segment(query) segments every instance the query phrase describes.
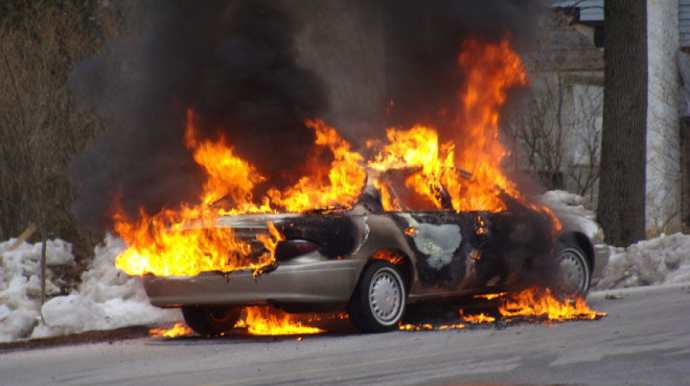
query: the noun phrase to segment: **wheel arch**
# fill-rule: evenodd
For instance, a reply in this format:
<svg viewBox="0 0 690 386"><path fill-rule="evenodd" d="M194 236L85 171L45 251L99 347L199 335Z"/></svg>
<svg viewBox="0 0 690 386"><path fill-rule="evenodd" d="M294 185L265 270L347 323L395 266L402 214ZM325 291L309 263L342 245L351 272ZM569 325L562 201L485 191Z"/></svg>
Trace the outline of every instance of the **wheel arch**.
<svg viewBox="0 0 690 386"><path fill-rule="evenodd" d="M346 305L351 323L362 333L376 333L390 331L396 329L405 312L407 295L405 280L404 276L399 268L387 259L372 258L367 261L351 298ZM383 289L376 289L380 286L373 283L383 283Z"/></svg>
<svg viewBox="0 0 690 386"><path fill-rule="evenodd" d="M366 265L370 265L373 261L382 260L387 261L394 265L400 272L403 277L406 292L409 297L410 290L415 280L416 274L416 269L410 257L402 250L395 248L382 248L377 251L371 256Z"/></svg>
<svg viewBox="0 0 690 386"><path fill-rule="evenodd" d="M578 232L568 232L560 235L557 241L567 245L569 244L578 246L585 254L587 261L589 265L590 271L594 272L594 249L593 245L588 237L584 233Z"/></svg>

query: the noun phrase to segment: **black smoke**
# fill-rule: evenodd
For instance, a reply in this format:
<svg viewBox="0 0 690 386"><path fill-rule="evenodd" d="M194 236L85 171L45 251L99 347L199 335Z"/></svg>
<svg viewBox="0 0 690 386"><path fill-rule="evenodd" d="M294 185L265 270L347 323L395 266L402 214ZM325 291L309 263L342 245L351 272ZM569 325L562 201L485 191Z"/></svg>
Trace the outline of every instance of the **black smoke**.
<svg viewBox="0 0 690 386"><path fill-rule="evenodd" d="M221 132L238 153L266 174L277 174L300 163L306 155L315 135L302 124L305 119L321 115L326 110L327 102L322 85L312 72L297 65L294 60L294 36L298 27L290 15L269 1L148 1L132 11L131 34L111 43L110 49L100 57L82 63L73 74L73 85L83 102L107 117L107 132L96 140L85 153L74 160L73 171L78 184L80 199L73 209L80 218L91 224L102 224L115 192L122 192L121 202L128 213L135 213L141 206L150 212L184 201L194 201L201 183L201 174L183 143L187 108L193 108L200 120L201 137L216 139Z"/></svg>
<svg viewBox="0 0 690 386"><path fill-rule="evenodd" d="M72 74L72 85L83 107L96 110L107 128L84 153L75 158L72 169L79 196L73 211L86 223L105 225L114 194L121 191L124 210L133 215L141 206L151 214L163 207L196 200L204 177L183 144L186 112L191 106L197 114L202 138L216 139L221 132L239 155L257 167L275 185L284 186L298 177L289 171L297 170L309 154L314 135L302 122L307 118L320 118L337 127L346 138L362 148L365 138L383 136L385 126L434 123L439 109L455 104L456 92L463 79L456 71L456 59L467 36L497 42L509 32L518 51L530 42L539 1L527 0L460 1L364 0L314 0L218 1L153 0L135 3L122 36L108 43L100 56L83 61ZM386 116L385 105L393 98L395 107Z"/></svg>
<svg viewBox="0 0 690 386"><path fill-rule="evenodd" d="M457 1L453 0L419 1L409 0L405 1L387 0L382 3L385 23L387 96L395 102L388 119L389 125L409 127L416 123L430 124L441 130L445 129L439 113L445 109L452 109L457 103L457 93L463 82L463 74L458 72L457 59L464 41L469 38L488 43L497 43L508 37L514 49L523 50L531 44L536 24L536 17L542 9L538 0L527 0ZM453 132L451 138L458 134Z"/></svg>

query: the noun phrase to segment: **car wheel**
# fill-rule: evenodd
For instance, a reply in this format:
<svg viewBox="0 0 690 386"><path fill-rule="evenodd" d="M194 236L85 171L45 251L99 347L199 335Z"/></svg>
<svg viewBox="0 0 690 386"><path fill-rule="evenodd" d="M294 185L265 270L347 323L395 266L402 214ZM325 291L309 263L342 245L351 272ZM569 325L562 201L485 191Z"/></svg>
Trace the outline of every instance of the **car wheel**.
<svg viewBox="0 0 690 386"><path fill-rule="evenodd" d="M579 246L569 243L564 243L560 242L556 244L555 253L558 270L558 280L555 286L557 294L563 298L585 297L590 287L591 275L591 269L585 253Z"/></svg>
<svg viewBox="0 0 690 386"><path fill-rule="evenodd" d="M238 307L206 306L186 306L182 308L183 317L186 323L191 329L200 334L205 336L214 337L220 336L230 331L234 326L238 320L242 310Z"/></svg>
<svg viewBox="0 0 690 386"><path fill-rule="evenodd" d="M366 266L347 306L350 319L357 329L365 333L385 332L396 329L398 324L404 313L406 297L406 292L402 276L395 266L385 261L375 260Z"/></svg>

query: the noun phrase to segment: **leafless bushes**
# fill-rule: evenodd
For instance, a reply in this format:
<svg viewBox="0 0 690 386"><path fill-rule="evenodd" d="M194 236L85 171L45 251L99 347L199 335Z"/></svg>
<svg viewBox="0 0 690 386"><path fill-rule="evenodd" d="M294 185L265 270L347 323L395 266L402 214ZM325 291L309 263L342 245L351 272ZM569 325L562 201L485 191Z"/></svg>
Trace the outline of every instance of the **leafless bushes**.
<svg viewBox="0 0 690 386"><path fill-rule="evenodd" d="M566 12L548 12L539 19L539 31L532 50L524 56L532 81L530 88L523 97L506 112L503 128L503 133L508 143L513 145L510 160L514 168L526 171L539 179L546 189L563 189L585 196L590 207L594 207L597 201L599 173L603 95L603 58L600 50L595 47L588 34L572 24L574 15Z"/></svg>
<svg viewBox="0 0 690 386"><path fill-rule="evenodd" d="M75 62L97 49L103 37L116 30L112 15L88 8L80 8L70 2L61 2L35 1L19 14L8 15L0 20L0 240L18 236L31 223L36 223L39 230L37 237L45 238L60 237L73 242L77 248L89 245L89 234L73 217L70 208L75 197L67 172L72 156L81 150L99 129L99 120L93 115L75 108L75 99L68 85L70 72Z"/></svg>
<svg viewBox="0 0 690 386"><path fill-rule="evenodd" d="M595 203L599 176L599 161L601 137L601 115L603 91L601 86L572 83L562 74L557 72L534 74L532 87L527 97L513 112L505 131L516 145L512 155L516 165L538 177L546 189L562 189L574 192L585 197L591 205Z"/></svg>

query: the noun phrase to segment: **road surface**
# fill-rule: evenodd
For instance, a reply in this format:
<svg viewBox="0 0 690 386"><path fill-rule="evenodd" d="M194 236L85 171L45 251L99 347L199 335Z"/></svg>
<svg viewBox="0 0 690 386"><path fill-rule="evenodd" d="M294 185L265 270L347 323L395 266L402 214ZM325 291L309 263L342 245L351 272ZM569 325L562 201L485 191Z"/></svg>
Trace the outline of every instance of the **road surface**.
<svg viewBox="0 0 690 386"><path fill-rule="evenodd" d="M218 339L185 338L171 339L152 338L6 352L0 355L0 385L166 385L214 386L231 385L476 385L690 385L690 286L674 286L593 292L588 299L591 307L609 315L598 321L579 321L556 324L518 324L502 328L488 327L438 331L398 332L370 335L346 333L302 337L264 338L237 336Z"/></svg>

